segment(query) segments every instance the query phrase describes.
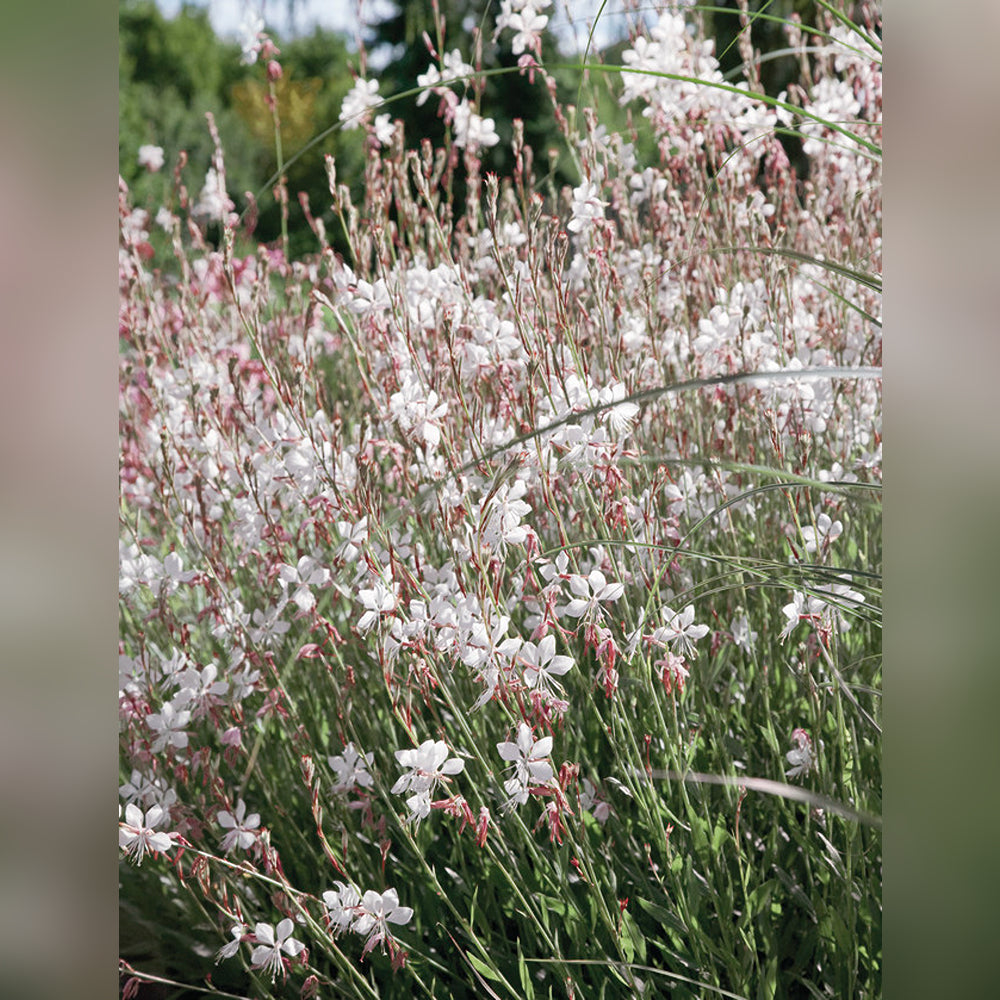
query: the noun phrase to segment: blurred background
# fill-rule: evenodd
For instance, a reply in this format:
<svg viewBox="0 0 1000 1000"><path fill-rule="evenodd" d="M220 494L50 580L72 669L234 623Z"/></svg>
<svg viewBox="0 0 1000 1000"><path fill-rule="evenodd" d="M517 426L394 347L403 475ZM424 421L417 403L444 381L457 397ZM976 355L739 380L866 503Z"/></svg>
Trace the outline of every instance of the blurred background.
<svg viewBox="0 0 1000 1000"><path fill-rule="evenodd" d="M185 3L175 0L119 0L119 173L131 190L133 204L155 213L160 205L171 207L179 180L196 199L211 163L212 145L204 113L213 113L226 156L227 187L239 213L247 208L246 191L254 194L260 208L253 239L271 243L280 236L280 210L266 183L277 171L273 118L267 106L268 86L262 66L241 60L240 30L250 12L261 16L280 53L283 75L276 85L281 121L281 139L290 195L289 252L294 257L320 249L297 200L301 191L339 249L323 155L335 156L339 181L350 185L355 202L361 201L365 138L362 130L333 129L299 158L298 154L337 122L343 100L358 75L378 79L381 97L390 98L414 88L433 60L423 37L428 36L443 55L457 49L467 63L476 64L476 32L481 36L481 67L513 71L485 80L480 113L494 119L500 143L482 151L484 169L508 176L514 167L510 144L514 117L522 119L543 194L580 181L558 130L550 97L542 84L520 75L507 37L492 41L498 5L478 0L438 0L447 35L439 42L432 5L424 0L374 0L360 4L314 0L272 0L263 4L226 0ZM552 31L546 33L542 60L552 67L560 103L593 108L608 131L633 132L640 162L656 162L659 154L644 119L619 106L612 93L613 75L594 73L585 81L580 65L594 29L587 61L621 65L621 54L640 22L655 23L656 11L650 6L584 0L571 6L559 0L548 9ZM799 79L799 60L781 52L789 43L777 18L800 14L808 25L814 16L813 0L753 0L749 9L767 15L754 23L751 37L760 54L763 88L773 97ZM439 146L446 135L435 95L418 105L416 94L390 103L385 110L402 123L406 148L418 148L422 136ZM737 0L722 0L702 13L723 71L735 79L743 68L735 39L740 28ZM165 169L153 174L138 163L138 150L149 143L164 148ZM171 256L167 235L153 232L157 265ZM786 139L793 163L800 155L798 139ZM464 201L460 171L454 202ZM178 169L180 151L187 152L186 165Z"/></svg>

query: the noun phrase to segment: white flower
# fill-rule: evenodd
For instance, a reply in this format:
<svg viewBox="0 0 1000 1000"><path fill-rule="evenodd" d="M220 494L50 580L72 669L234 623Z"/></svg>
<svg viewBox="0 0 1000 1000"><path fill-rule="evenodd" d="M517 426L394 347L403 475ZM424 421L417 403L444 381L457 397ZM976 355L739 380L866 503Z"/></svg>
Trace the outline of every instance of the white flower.
<svg viewBox="0 0 1000 1000"><path fill-rule="evenodd" d="M160 806L152 806L144 816L142 810L136 805L130 802L125 809L125 821L119 824L119 845L134 861L137 866L141 864L145 852L166 852L172 845L171 834L153 829L168 815Z"/></svg>
<svg viewBox="0 0 1000 1000"><path fill-rule="evenodd" d="M752 651L758 639L758 633L750 628L749 618L745 615L735 616L731 623L730 628L734 645L748 652Z"/></svg>
<svg viewBox="0 0 1000 1000"><path fill-rule="evenodd" d="M246 65L250 65L256 62L261 48L259 36L264 29L265 24L262 18L256 11L248 10L238 30L242 51L241 62Z"/></svg>
<svg viewBox="0 0 1000 1000"><path fill-rule="evenodd" d="M139 165L146 168L150 172L157 172L164 166L164 150L160 146L148 144L139 147L137 158Z"/></svg>
<svg viewBox="0 0 1000 1000"><path fill-rule="evenodd" d="M555 775L550 762L544 759L550 755L554 741L550 735L534 741L530 727L526 723L520 722L516 742L497 743L497 750L502 759L514 764L514 775L504 783L504 787L510 797L504 806L506 810L525 803L528 797L528 790L531 785L541 785L550 782Z"/></svg>
<svg viewBox="0 0 1000 1000"><path fill-rule="evenodd" d="M397 603L396 589L395 585L380 579L376 580L373 587L360 590L358 596L366 611L358 621L358 629L362 632L366 632L376 624L382 614L388 614L395 610Z"/></svg>
<svg viewBox="0 0 1000 1000"><path fill-rule="evenodd" d="M157 735L152 745L152 752L157 753L169 745L179 749L187 748L188 742L188 734L183 730L190 720L191 712L186 710L178 711L172 702L168 702L163 705L160 713L152 713L146 717L147 724Z"/></svg>
<svg viewBox="0 0 1000 1000"><path fill-rule="evenodd" d="M343 754L328 757L328 762L332 770L336 773L338 781L333 790L335 794L347 792L357 786L365 788L370 787L373 783L373 779L368 770L368 766L373 762L374 753L370 752L362 756L354 747L353 742L345 744Z"/></svg>
<svg viewBox="0 0 1000 1000"><path fill-rule="evenodd" d="M604 209L607 204L598 197L599 191L597 185L589 181L585 181L578 187L573 190L572 212L573 216L568 225L568 229L572 232L581 232L590 228L595 220L604 219Z"/></svg>
<svg viewBox="0 0 1000 1000"><path fill-rule="evenodd" d="M147 809L156 804L163 809L165 814L169 815L170 808L177 801L177 795L174 789L168 788L163 778L158 776L146 776L136 769L133 769L129 780L120 786L119 793L128 803L136 803Z"/></svg>
<svg viewBox="0 0 1000 1000"><path fill-rule="evenodd" d="M380 146L387 146L392 140L395 133L395 128L390 115L387 113L376 116L374 124L374 135L376 140Z"/></svg>
<svg viewBox="0 0 1000 1000"><path fill-rule="evenodd" d="M786 754L786 760L793 766L785 772L786 777L796 777L807 774L814 768L816 763L812 748L811 738L802 728L797 728L792 732L793 749Z"/></svg>
<svg viewBox="0 0 1000 1000"><path fill-rule="evenodd" d="M500 141L495 129L495 121L491 118L482 118L472 110L468 102L463 100L455 109L454 116L454 145L458 147L466 146L474 151L480 146L491 147Z"/></svg>
<svg viewBox="0 0 1000 1000"><path fill-rule="evenodd" d="M580 618L601 613L600 602L613 602L623 595L624 585L620 583L608 583L603 573L595 569L586 577L574 574L570 577L569 585L576 598L569 601L563 610L569 617Z"/></svg>
<svg viewBox="0 0 1000 1000"><path fill-rule="evenodd" d="M224 945L217 953L216 958L216 964L223 960L233 957L238 952L241 941L246 929L245 925L241 923L236 923L230 929L230 933L233 940Z"/></svg>
<svg viewBox="0 0 1000 1000"><path fill-rule="evenodd" d="M547 690L550 677L565 675L575 664L571 657L563 655L555 655L555 636L550 633L540 640L537 646L531 642L524 642L517 657L524 667L524 682L529 687L538 686L540 690Z"/></svg>
<svg viewBox="0 0 1000 1000"><path fill-rule="evenodd" d="M155 223L168 233L172 232L177 218L165 206L161 206L158 210L155 217Z"/></svg>
<svg viewBox="0 0 1000 1000"><path fill-rule="evenodd" d="M437 66L430 65L426 73L417 75L417 83L419 87L424 88L418 97L416 102L417 106L422 106L427 100L435 84L439 83L442 78Z"/></svg>
<svg viewBox="0 0 1000 1000"><path fill-rule="evenodd" d="M448 776L459 774L464 768L464 761L457 757L448 758L449 748L444 741L426 740L418 748L395 751L395 756L399 765L408 770L396 781L391 790L394 795L407 791L412 791L418 794L431 792L439 781L446 781Z"/></svg>
<svg viewBox="0 0 1000 1000"><path fill-rule="evenodd" d="M348 301L348 308L357 315L363 316L375 312L381 312L391 308L391 301L384 280L380 278L373 283L360 279L348 290L350 297Z"/></svg>
<svg viewBox="0 0 1000 1000"><path fill-rule="evenodd" d="M791 603L782 608L782 613L786 620L785 625L780 634L781 639L786 639L800 622L805 620L819 622L827 604L821 600L811 596L807 597L803 592L794 591Z"/></svg>
<svg viewBox="0 0 1000 1000"><path fill-rule="evenodd" d="M541 42L540 34L548 22L548 17L537 13L532 7L527 6L519 13L513 13L507 20L507 26L513 29L516 33L511 41L511 50L514 55L520 55L527 49L538 51Z"/></svg>
<svg viewBox="0 0 1000 1000"><path fill-rule="evenodd" d="M456 48L447 53L442 60L443 78L450 80L457 78L462 78L473 75L476 69L471 65L465 62L461 54L460 50Z"/></svg>
<svg viewBox="0 0 1000 1000"><path fill-rule="evenodd" d="M367 110L382 104L382 100L378 95L379 84L377 80L370 80L358 79L349 93L345 96L339 116L345 130L349 130L359 127L367 117Z"/></svg>
<svg viewBox="0 0 1000 1000"><path fill-rule="evenodd" d="M356 933L369 935L362 953L366 953L392 935L388 927L389 923L400 925L406 924L413 916L413 908L400 906L397 890L389 889L380 894L372 890L366 891L361 901L361 914L355 922L352 928Z"/></svg>
<svg viewBox="0 0 1000 1000"><path fill-rule="evenodd" d="M216 221L224 221L228 213L234 211L234 203L228 198L221 178L214 168L209 168L206 174L205 181L197 203L192 214Z"/></svg>
<svg viewBox="0 0 1000 1000"><path fill-rule="evenodd" d="M336 936L348 928L352 922L360 916L361 912L360 906L361 896L359 891L355 886L334 881L335 889L324 892L322 898L327 911L327 915L332 933Z"/></svg>
<svg viewBox="0 0 1000 1000"><path fill-rule="evenodd" d="M509 486L505 484L496 489L482 506L480 517L480 533L484 542L496 548L501 548L505 544L521 544L528 538L528 529L520 524L521 519L531 511L531 506L520 498L527 492L527 485L522 479Z"/></svg>
<svg viewBox="0 0 1000 1000"><path fill-rule="evenodd" d="M582 786L579 793L580 805L582 809L591 813L597 821L603 825L610 816L610 807L608 803L599 797L598 790L594 783L586 778L581 778Z"/></svg>
<svg viewBox="0 0 1000 1000"><path fill-rule="evenodd" d="M288 585L297 585L290 599L304 612L308 612L314 608L316 601L310 587L324 585L330 581L330 575L328 570L317 566L315 560L308 556L303 556L297 562L296 566L282 564L279 569L279 578L283 589Z"/></svg>
<svg viewBox="0 0 1000 1000"><path fill-rule="evenodd" d="M825 513L820 513L817 518L815 527L808 525L802 528L802 536L805 542L805 551L809 553L824 552L830 544L840 536L843 530L842 522L833 520Z"/></svg>
<svg viewBox="0 0 1000 1000"><path fill-rule="evenodd" d="M266 923L256 923L254 935L258 943L254 949L251 958L253 967L271 971L272 983L278 971L282 969L282 952L291 957L297 956L304 948L303 944L290 936L294 928L293 920L285 918L278 924L276 929Z"/></svg>
<svg viewBox="0 0 1000 1000"><path fill-rule="evenodd" d="M217 819L220 825L228 830L222 842L222 849L228 854L237 846L243 849L248 849L255 843L257 835L256 830L260 824L260 815L254 812L245 818L246 806L241 798L236 805L235 815L225 810L218 812Z"/></svg>
<svg viewBox="0 0 1000 1000"><path fill-rule="evenodd" d="M675 642L684 655L695 657L694 641L702 638L709 633L709 627L705 625L694 625L694 618L695 611L693 605L688 605L681 613L674 613L667 608L663 609L671 615L666 626L655 631L654 635L657 640L665 639L669 642Z"/></svg>
<svg viewBox="0 0 1000 1000"><path fill-rule="evenodd" d="M262 643L269 646L273 645L274 641L290 629L290 623L279 619L287 603L287 598L283 594L278 604L263 611L258 609L253 612L253 622L256 627L251 629L249 633L252 640L257 643Z"/></svg>
<svg viewBox="0 0 1000 1000"><path fill-rule="evenodd" d="M206 715L218 704L219 700L228 690L229 686L228 682L215 680L218 674L218 664L210 663L200 669L193 665L184 670L177 678L178 691L173 700L174 704L188 706L194 718Z"/></svg>

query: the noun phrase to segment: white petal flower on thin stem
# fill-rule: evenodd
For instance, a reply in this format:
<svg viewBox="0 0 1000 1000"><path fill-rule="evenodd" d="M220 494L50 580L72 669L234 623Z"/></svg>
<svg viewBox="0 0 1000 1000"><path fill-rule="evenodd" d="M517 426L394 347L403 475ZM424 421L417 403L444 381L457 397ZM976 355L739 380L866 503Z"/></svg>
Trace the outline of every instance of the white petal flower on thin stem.
<svg viewBox="0 0 1000 1000"><path fill-rule="evenodd" d="M138 806L130 803L125 807L125 821L119 824L119 846L139 867L146 852L166 852L173 844L169 833L153 829L166 817L165 811L159 806L153 806L144 814Z"/></svg>
<svg viewBox="0 0 1000 1000"><path fill-rule="evenodd" d="M140 166L144 167L150 172L157 172L164 166L164 152L162 147L154 145L148 144L139 147L137 159Z"/></svg>
<svg viewBox="0 0 1000 1000"><path fill-rule="evenodd" d="M379 84L377 80L371 80L357 79L351 91L344 98L339 117L345 131L357 128L367 120L369 109L380 105L384 102L378 95Z"/></svg>
<svg viewBox="0 0 1000 1000"><path fill-rule="evenodd" d="M261 47L260 35L264 30L266 24L258 12L248 10L239 28L239 38L242 50L241 62L246 65L251 65L257 61Z"/></svg>
<svg viewBox="0 0 1000 1000"><path fill-rule="evenodd" d="M664 614L668 618L666 626L655 630L654 636L657 641L664 641L676 644L684 655L695 657L694 641L702 638L709 633L709 626L694 624L695 609L693 605L688 605L679 613L673 612L668 608L664 608Z"/></svg>
<svg viewBox="0 0 1000 1000"><path fill-rule="evenodd" d="M233 957L239 951L239 946L246 931L246 927L241 923L236 923L230 929L230 934L233 939L219 949L216 955L216 964L223 960Z"/></svg>
<svg viewBox="0 0 1000 1000"><path fill-rule="evenodd" d="M808 774L817 765L813 751L811 738L806 731L797 727L792 734L793 749L786 754L786 760L793 766L785 772L786 777L796 777Z"/></svg>
<svg viewBox="0 0 1000 1000"><path fill-rule="evenodd" d="M570 617L581 618L601 615L600 602L614 602L624 593L624 585L620 583L608 583L602 571L594 569L588 576L572 575L569 581L570 590L576 595L575 599L569 601L563 610Z"/></svg>
<svg viewBox="0 0 1000 1000"><path fill-rule="evenodd" d="M825 552L829 545L842 534L843 526L841 520L833 521L824 511L817 516L815 527L808 525L802 528L802 536L805 543L805 549L807 553Z"/></svg>
<svg viewBox="0 0 1000 1000"><path fill-rule="evenodd" d="M389 614L397 608L397 586L390 581L378 578L373 587L360 590L358 596L366 610L358 622L358 631L365 632L371 629L379 620L383 614Z"/></svg>
<svg viewBox="0 0 1000 1000"><path fill-rule="evenodd" d="M373 779L368 770L374 759L373 751L363 755L355 749L353 742L349 742L345 746L342 754L328 757L328 764L335 772L338 780L333 790L335 794L339 794L350 791L357 786L364 788L370 787L373 783Z"/></svg>
<svg viewBox="0 0 1000 1000"><path fill-rule="evenodd" d="M258 836L257 829L260 825L260 816L256 812L246 816L246 803L240 798L233 814L226 810L218 812L217 819L220 825L228 831L221 842L222 849L228 854L236 847L246 850L253 846Z"/></svg>
<svg viewBox="0 0 1000 1000"><path fill-rule="evenodd" d="M391 936L388 924L404 925L414 916L412 908L399 905L398 892L394 889L389 889L380 894L372 890L366 891L361 901L361 914L351 928L357 933L369 936L362 953L368 952Z"/></svg>
<svg viewBox="0 0 1000 1000"><path fill-rule="evenodd" d="M608 203L599 199L599 188L593 182L585 181L573 191L572 218L568 224L568 229L572 232L577 233L585 231L591 227L596 220L604 220L604 209Z"/></svg>
<svg viewBox="0 0 1000 1000"><path fill-rule="evenodd" d="M514 765L514 775L504 783L504 787L510 797L503 807L508 810L527 801L530 785L545 785L553 779L554 773L551 763L546 758L551 754L553 743L551 735L535 740L529 726L522 721L519 725L516 740L497 744L497 749L502 759Z"/></svg>
<svg viewBox="0 0 1000 1000"><path fill-rule="evenodd" d="M524 681L529 688L537 686L545 691L552 677L564 675L574 666L574 660L568 656L555 654L555 636L551 633L541 639L537 646L531 642L523 643L516 660L524 666Z"/></svg>
<svg viewBox="0 0 1000 1000"><path fill-rule="evenodd" d="M444 741L427 740L417 748L396 751L395 755L399 765L407 770L391 788L393 795L409 791L416 794L406 801L411 809L411 818L423 818L430 811L430 795L438 783L464 770L464 761L457 757L448 758L449 748Z"/></svg>
<svg viewBox="0 0 1000 1000"><path fill-rule="evenodd" d="M454 117L454 145L458 147L467 147L474 152L479 146L494 146L500 141L495 129L495 121L491 118L484 118L474 112L467 101L463 101L455 108Z"/></svg>
<svg viewBox="0 0 1000 1000"><path fill-rule="evenodd" d="M155 754L169 745L177 749L185 749L188 744L188 735L184 728L190 720L191 712L187 710L178 711L172 702L166 702L159 713L152 713L146 717L147 726L157 734L151 749Z"/></svg>
<svg viewBox="0 0 1000 1000"><path fill-rule="evenodd" d="M361 895L358 889L353 885L335 881L333 890L328 890L322 894L322 899L327 912L331 933L336 936L349 928L351 924L361 915Z"/></svg>
<svg viewBox="0 0 1000 1000"><path fill-rule="evenodd" d="M291 957L297 956L305 946L291 936L295 924L290 918L285 918L275 928L266 923L256 923L254 935L258 942L253 951L251 959L253 967L270 971L273 982L277 972L283 969L282 952Z"/></svg>

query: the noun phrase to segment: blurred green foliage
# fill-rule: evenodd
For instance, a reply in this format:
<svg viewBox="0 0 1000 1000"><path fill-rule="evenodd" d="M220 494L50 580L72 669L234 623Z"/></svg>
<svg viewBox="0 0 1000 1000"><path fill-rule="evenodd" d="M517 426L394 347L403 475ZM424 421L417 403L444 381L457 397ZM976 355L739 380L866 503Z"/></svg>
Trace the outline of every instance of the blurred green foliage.
<svg viewBox="0 0 1000 1000"><path fill-rule="evenodd" d="M259 212L253 236L261 242L274 243L281 234L281 208L267 184L277 171L274 122L268 106L268 85L262 64L243 65L239 44L216 37L204 8L186 4L175 18L166 19L152 0L119 0L119 172L132 191L134 203L155 213L160 204L178 210L178 183L185 186L193 204L198 199L214 150L204 113L212 112L225 154L228 192L241 213L248 207L247 191L259 196ZM493 43L493 13L483 14L483 0L438 0L446 32L441 34L431 5L423 0L397 0L395 11L368 29L366 44L380 70L369 67L367 75L379 79L381 96L389 98L417 87L417 76L456 48L466 61L484 70L512 69L469 85L480 97L481 113L494 119L501 142L482 152L484 170L510 176L513 169L511 142L514 117L524 120L525 141L533 150L539 191L550 196L563 185L580 181L559 129L551 98L543 82L518 73L508 37ZM364 173L364 134L335 128L344 96L352 87L359 60L340 34L316 28L311 35L285 40L272 31L284 76L275 84L280 114L282 149L289 189L289 253L294 258L319 248L299 203L300 192L308 197L312 215L323 220L331 243L340 250L340 226L333 216L323 154L335 155L339 182L349 184L358 202ZM799 79L799 61L788 52L782 20L798 13L806 25L817 23L814 0L750 0L753 46L765 55L759 67L765 91L774 95ZM592 73L582 87L580 70L565 67L552 72L560 105L595 109L597 120L609 130L632 136L641 160L658 155L641 118L630 127L628 114L611 96L612 76ZM404 143L413 149L426 137L438 148L446 141L437 95L418 106L415 95L393 101L387 110L404 124ZM739 12L736 0L700 7L724 71L739 72ZM166 159L163 171L151 174L137 163L138 149L146 143L163 147ZM559 55L551 35L546 35L542 54L545 64L566 66L576 60ZM620 65L624 40L587 59ZM458 205L464 198L462 164L458 163L452 195ZM785 140L794 163L801 153L797 139ZM166 250L167 236L153 231L150 242ZM299 158L300 151L328 129L330 133ZM438 54L436 61L429 50L425 35ZM186 151L186 164L179 169L181 151Z"/></svg>
<svg viewBox="0 0 1000 1000"><path fill-rule="evenodd" d="M261 190L277 169L274 122L267 105L268 87L263 65L243 65L239 44L217 38L204 9L186 5L176 17L167 20L151 0L121 0L119 23L119 172L134 194L134 202L155 212L159 206L179 207L174 174L183 150L188 160L177 176L195 202L212 161L213 144L204 113L213 113L225 155L228 191L239 212L247 207L246 191L259 196L259 216L254 235L259 241L272 242L280 236L280 209L270 190ZM317 135L337 121L342 100L353 84L347 47L341 35L318 29L310 35L287 41L271 34L279 48L283 77L276 82L284 162L288 162ZM331 239L336 236L323 154L334 154L340 179L360 184L363 174L363 138L360 133L335 130L288 167L290 255L296 257L319 248L298 204L299 191L307 194L313 214L325 220ZM166 160L163 171L151 174L137 163L138 149L146 143L162 146Z"/></svg>

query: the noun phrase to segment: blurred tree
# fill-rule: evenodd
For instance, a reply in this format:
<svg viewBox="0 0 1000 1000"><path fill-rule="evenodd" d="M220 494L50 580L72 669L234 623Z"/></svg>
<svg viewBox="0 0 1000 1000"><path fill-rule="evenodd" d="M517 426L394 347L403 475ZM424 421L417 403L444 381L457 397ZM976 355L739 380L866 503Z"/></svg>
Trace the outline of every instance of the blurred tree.
<svg viewBox="0 0 1000 1000"><path fill-rule="evenodd" d="M503 175L513 172L511 145L514 117L524 120L525 140L534 149L537 173L544 173L550 148L561 149L552 101L539 76L533 82L516 70L518 57L511 54L509 40L493 43L496 6L482 0L437 0L437 5L421 0L394 0L396 10L370 26L366 43L375 60L386 65L378 74L381 95L398 94L417 87L417 76L426 72L431 63L440 66L440 58L457 48L466 62L475 65L484 70L507 68L512 72L486 78L481 105L481 114L494 119L500 142L495 146L481 151L484 169ZM407 146L416 147L425 136L438 146L444 139L444 126L438 113L440 101L433 95L418 107L416 95L391 105L392 115L403 120ZM577 76L562 70L552 75L557 79L559 100L564 103L575 100ZM556 169L555 183L578 182L571 164L562 159ZM542 62L560 62L558 51L550 34L543 36ZM434 7L438 6L444 25L444 36L440 38ZM427 46L428 38L438 54L435 60ZM463 196L456 190L456 201Z"/></svg>
<svg viewBox="0 0 1000 1000"><path fill-rule="evenodd" d="M268 88L261 65L242 65L239 45L216 38L204 8L185 5L174 19L166 19L152 0L119 0L119 172L133 192L135 203L155 210L161 205L177 208L172 175L183 149L189 161L180 176L193 201L197 199L212 161L213 145L204 114L209 110L215 118L226 159L227 188L239 211L247 206L245 192L257 193L277 171L273 120L267 104ZM342 99L352 85L345 40L338 34L317 29L311 36L284 43L277 37L284 76L276 84L284 159L287 164L316 136L337 122ZM363 144L361 135L337 130L288 166L290 251L294 256L317 250L318 244L297 204L298 192L306 191L314 216L324 216L330 238L337 241L323 157L326 152L336 156L340 179L360 185L363 174ZM280 210L270 191L261 191L256 238L268 243L280 235ZM160 173L150 174L137 163L138 148L146 143L163 147L167 164ZM167 244L153 233L154 246Z"/></svg>

